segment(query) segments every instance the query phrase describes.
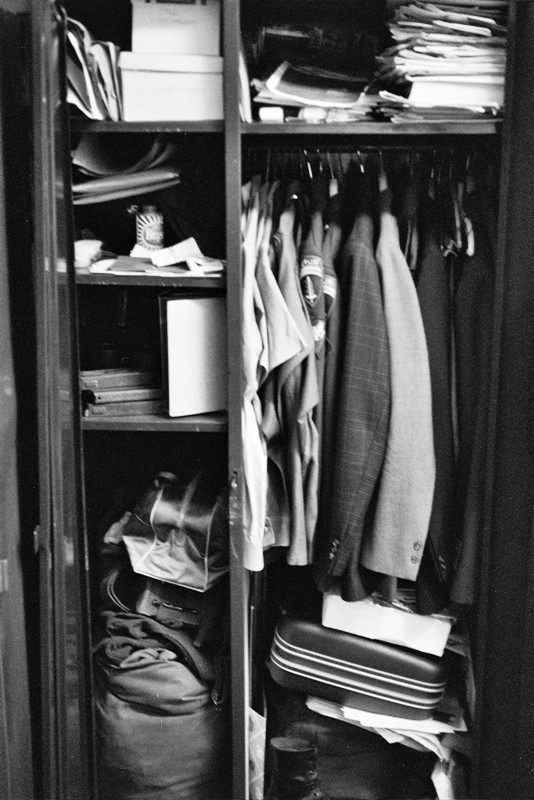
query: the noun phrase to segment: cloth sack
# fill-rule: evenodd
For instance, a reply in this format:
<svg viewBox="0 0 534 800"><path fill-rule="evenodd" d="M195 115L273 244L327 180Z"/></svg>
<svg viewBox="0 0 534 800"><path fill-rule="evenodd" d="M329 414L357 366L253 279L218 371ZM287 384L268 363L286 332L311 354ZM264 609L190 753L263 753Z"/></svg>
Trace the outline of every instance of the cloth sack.
<svg viewBox="0 0 534 800"><path fill-rule="evenodd" d="M214 703L214 671L209 661L194 645L186 632L169 630L155 621L132 614L105 612L102 616L103 635L95 650L95 711L99 791L99 800L227 800L231 795L229 703L222 707Z"/></svg>

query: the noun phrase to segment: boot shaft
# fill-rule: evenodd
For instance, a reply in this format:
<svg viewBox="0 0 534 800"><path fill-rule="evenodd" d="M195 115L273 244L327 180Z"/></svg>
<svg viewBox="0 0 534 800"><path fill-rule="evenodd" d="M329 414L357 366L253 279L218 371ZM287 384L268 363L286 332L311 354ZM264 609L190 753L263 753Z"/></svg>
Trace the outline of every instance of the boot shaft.
<svg viewBox="0 0 534 800"><path fill-rule="evenodd" d="M327 800L320 787L316 770L317 748L305 739L293 737L277 737L270 740L270 746L272 761L272 772L270 784L265 800Z"/></svg>

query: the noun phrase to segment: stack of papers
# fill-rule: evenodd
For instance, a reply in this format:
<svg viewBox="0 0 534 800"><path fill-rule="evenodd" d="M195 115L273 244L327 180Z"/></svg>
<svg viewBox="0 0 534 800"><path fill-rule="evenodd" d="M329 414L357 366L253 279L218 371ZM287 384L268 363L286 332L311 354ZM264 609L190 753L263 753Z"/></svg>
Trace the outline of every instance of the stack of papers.
<svg viewBox="0 0 534 800"><path fill-rule="evenodd" d="M119 48L111 42L94 40L85 26L77 20L67 18L67 101L78 108L83 114L91 119L119 121L122 117L122 105L118 66Z"/></svg>
<svg viewBox="0 0 534 800"><path fill-rule="evenodd" d="M361 711L315 697L308 697L306 704L311 710L329 717L372 730L390 743L400 743L418 750L427 750L436 754L440 760L446 761L450 760L451 750L449 745L444 743L443 737L447 734L467 733L467 726L461 713L441 719L438 713L432 718L425 720L413 720Z"/></svg>
<svg viewBox="0 0 534 800"><path fill-rule="evenodd" d="M72 156L72 161L75 171L73 187L73 201L75 205L91 204L160 190L176 184L180 182L180 173L176 165L176 147L163 136L159 135L147 151L143 152L133 161L125 161L125 149L113 147L113 140L99 134L83 133L77 147Z"/></svg>
<svg viewBox="0 0 534 800"><path fill-rule="evenodd" d="M89 272L94 273L102 273L118 275L155 275L168 277L177 276L194 278L205 277L216 277L223 274L225 267L225 261L205 256L200 250L196 241L192 236L172 246L148 252L139 245L135 245L129 256L120 256L112 258L100 259L89 266Z"/></svg>
<svg viewBox="0 0 534 800"><path fill-rule="evenodd" d="M506 13L508 4L506 0L487 0L482 4L477 0L462 0L461 5L453 0L437 3L416 2L398 5L388 27L395 43L378 56L376 82L389 92L381 98L390 102L397 101L401 104L396 110L406 117L410 107L420 115L425 108L439 109L434 118L450 118L445 109L453 109L452 117L469 117L470 113L485 113L501 109L504 102L504 83L506 52Z"/></svg>

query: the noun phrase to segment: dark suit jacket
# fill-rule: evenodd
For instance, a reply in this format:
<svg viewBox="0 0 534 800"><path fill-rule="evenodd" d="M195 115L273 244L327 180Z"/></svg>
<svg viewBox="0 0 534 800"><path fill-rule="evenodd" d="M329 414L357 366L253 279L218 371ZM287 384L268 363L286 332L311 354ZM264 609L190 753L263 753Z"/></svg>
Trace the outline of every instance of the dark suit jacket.
<svg viewBox="0 0 534 800"><path fill-rule="evenodd" d="M478 595L478 572L483 526L485 491L486 440L490 365L490 348L492 336L492 306L494 271L494 255L487 213L483 213L484 204L480 195L466 198L466 210L473 223L475 234L475 254L471 257L465 257L459 266L453 307L456 335L456 361L457 365L459 441L457 473L458 487L456 505L457 525L461 535L460 551L457 561L451 595L454 601L460 603L474 603Z"/></svg>
<svg viewBox="0 0 534 800"><path fill-rule="evenodd" d="M451 370L452 366L452 344L450 284L449 265L441 250L439 238L440 228L439 210L425 192L421 202L419 222L420 244L416 277L416 284L427 343L431 380L433 428L436 468L435 488L428 535L423 559L417 579L418 612L425 614L435 613L448 603L451 575L458 543L452 517L454 505L455 475Z"/></svg>
<svg viewBox="0 0 534 800"><path fill-rule="evenodd" d="M374 256L374 229L372 217L368 210L358 210L350 236L342 249L337 267L339 283L338 307L340 316L338 332L331 344L335 350L335 358L329 359L325 384L325 408L332 409L334 423L323 438L323 452L327 451L325 463L329 463L329 474L323 473L320 518L316 538L316 554L314 562L314 574L317 587L326 592L341 577L342 594L345 600L362 599L367 593L358 562L366 516L382 466L388 430L390 399L388 346L378 270ZM328 335L331 336L336 327L333 323Z"/></svg>

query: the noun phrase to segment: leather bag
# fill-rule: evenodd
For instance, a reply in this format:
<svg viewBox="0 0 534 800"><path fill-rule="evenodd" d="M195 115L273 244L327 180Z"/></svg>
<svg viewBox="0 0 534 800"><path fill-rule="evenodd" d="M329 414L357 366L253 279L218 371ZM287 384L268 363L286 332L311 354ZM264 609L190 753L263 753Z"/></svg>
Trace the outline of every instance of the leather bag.
<svg viewBox="0 0 534 800"><path fill-rule="evenodd" d="M188 481L180 481L173 473L160 472L145 493L139 498L134 511L123 532L123 540L128 552L133 570L141 575L201 592L208 590L228 572L229 564L227 493L207 474L200 472Z"/></svg>

